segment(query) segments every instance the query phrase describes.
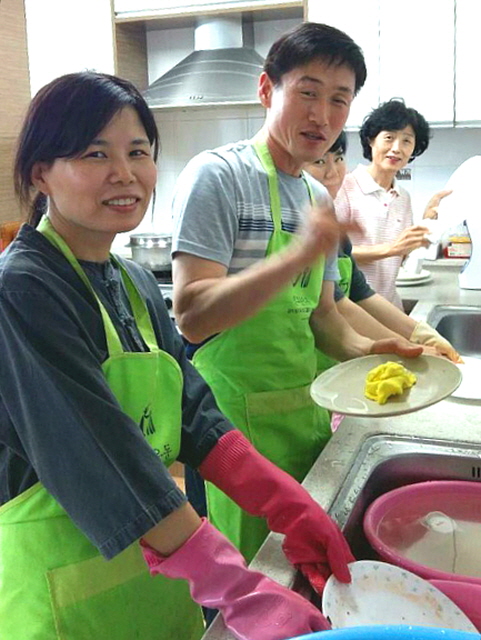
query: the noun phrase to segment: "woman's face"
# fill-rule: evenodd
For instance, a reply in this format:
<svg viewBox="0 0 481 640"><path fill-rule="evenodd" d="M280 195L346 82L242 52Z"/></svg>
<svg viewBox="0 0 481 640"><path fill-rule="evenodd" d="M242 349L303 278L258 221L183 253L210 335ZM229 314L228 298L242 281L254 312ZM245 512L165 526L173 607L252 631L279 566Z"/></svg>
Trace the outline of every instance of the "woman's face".
<svg viewBox="0 0 481 640"><path fill-rule="evenodd" d="M415 133L411 125L407 125L406 127L400 130L392 131L382 131L374 138L370 142L372 153L372 163L379 171L392 173L394 174L405 166L408 162L414 150L416 141Z"/></svg>
<svg viewBox="0 0 481 640"><path fill-rule="evenodd" d="M116 233L133 230L140 223L149 204L156 181L156 167L152 156L150 144L143 126L134 108L126 107L117 113L84 152L77 157L69 159L57 158L50 167L40 163L34 167L32 179L35 185L49 197L49 215L55 227L67 241L71 238L75 245L96 239L112 240Z"/></svg>
<svg viewBox="0 0 481 640"><path fill-rule="evenodd" d="M309 165L308 169L309 173L326 187L332 199L335 199L345 177L347 168L345 162L344 153L340 150L333 152L328 152L318 161Z"/></svg>

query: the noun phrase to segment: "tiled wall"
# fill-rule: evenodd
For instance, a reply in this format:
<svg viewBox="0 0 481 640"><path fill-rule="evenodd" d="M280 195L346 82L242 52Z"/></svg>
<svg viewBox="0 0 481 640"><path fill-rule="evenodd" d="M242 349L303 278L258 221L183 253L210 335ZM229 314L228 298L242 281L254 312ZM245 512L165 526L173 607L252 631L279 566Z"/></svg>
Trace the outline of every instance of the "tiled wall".
<svg viewBox="0 0 481 640"><path fill-rule="evenodd" d="M251 137L261 128L263 120L263 108L254 105L246 107L234 107L198 108L157 112L156 117L162 142L162 151L159 167L159 178L157 186L157 198L155 220L161 227L168 228L170 223L170 204L176 178L189 159L201 151L234 141Z"/></svg>
<svg viewBox="0 0 481 640"><path fill-rule="evenodd" d="M261 127L263 120L263 111L261 107L252 106L244 109L234 107L202 108L157 112L156 117L159 126L162 143L162 152L159 168L159 176L155 217L155 226L163 231L170 229L170 201L176 178L189 159L202 150L251 136ZM415 218L421 218L426 203L433 194L443 188L453 171L465 160L474 155L481 155L481 129L462 128L464 129L433 129L429 148L425 153L408 166L411 167L411 181L404 180L401 184L411 193ZM362 151L357 132L350 132L348 136L349 144L347 155L348 168L354 168L360 162L366 162L362 157Z"/></svg>

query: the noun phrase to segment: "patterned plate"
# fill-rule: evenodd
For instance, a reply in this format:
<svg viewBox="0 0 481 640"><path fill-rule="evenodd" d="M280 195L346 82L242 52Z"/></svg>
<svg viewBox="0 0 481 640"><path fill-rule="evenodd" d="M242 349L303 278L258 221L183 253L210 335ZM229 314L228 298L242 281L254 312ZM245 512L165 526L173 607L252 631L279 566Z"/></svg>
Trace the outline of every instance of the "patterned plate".
<svg viewBox="0 0 481 640"><path fill-rule="evenodd" d="M352 580L351 584L343 584L331 575L323 592L322 603L322 611L330 620L333 628L351 627L369 625L416 625L426 627L436 627L477 633L476 628L462 611L446 596L427 581L408 571L386 563L368 560L355 562L350 564Z"/></svg>

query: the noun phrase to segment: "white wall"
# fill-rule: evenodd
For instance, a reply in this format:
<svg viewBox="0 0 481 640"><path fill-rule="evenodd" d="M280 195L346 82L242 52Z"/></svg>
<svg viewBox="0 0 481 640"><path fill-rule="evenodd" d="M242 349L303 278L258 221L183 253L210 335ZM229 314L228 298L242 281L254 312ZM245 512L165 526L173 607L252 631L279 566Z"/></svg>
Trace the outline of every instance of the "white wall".
<svg viewBox="0 0 481 640"><path fill-rule="evenodd" d="M114 59L113 36L110 0L84 0L80 3L75 0L25 0L26 23L31 91L31 95L35 95L40 88L55 78L66 73L81 71L88 69L114 74Z"/></svg>

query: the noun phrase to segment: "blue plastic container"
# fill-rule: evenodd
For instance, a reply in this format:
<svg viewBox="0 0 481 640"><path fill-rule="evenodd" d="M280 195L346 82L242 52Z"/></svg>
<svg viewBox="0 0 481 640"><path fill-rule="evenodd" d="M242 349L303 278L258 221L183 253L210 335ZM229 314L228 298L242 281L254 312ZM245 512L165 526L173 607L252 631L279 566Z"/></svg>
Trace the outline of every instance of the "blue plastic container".
<svg viewBox="0 0 481 640"><path fill-rule="evenodd" d="M292 638L289 640L476 640L481 639L481 634L462 631L432 627L426 627L395 625L391 626L379 625L373 626L373 625L368 626L352 627L317 632Z"/></svg>

